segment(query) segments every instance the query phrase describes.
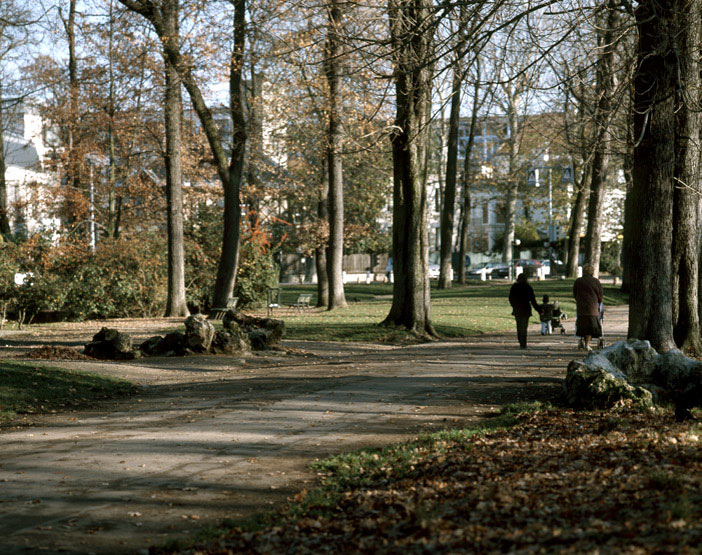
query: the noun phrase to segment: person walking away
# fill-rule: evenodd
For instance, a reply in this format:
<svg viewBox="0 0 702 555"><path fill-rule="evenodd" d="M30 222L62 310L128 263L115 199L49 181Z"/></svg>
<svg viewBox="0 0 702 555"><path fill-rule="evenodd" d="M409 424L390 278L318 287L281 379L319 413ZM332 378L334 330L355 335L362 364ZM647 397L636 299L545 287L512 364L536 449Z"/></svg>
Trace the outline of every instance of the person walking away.
<svg viewBox="0 0 702 555"><path fill-rule="evenodd" d="M543 295L543 302L540 308L541 335L552 335L552 321L554 317L554 313L555 305L550 303L550 299L548 295Z"/></svg>
<svg viewBox="0 0 702 555"><path fill-rule="evenodd" d="M532 314L531 307L533 306L538 313L540 308L536 301L535 295L533 289L528 283L525 273L521 273L517 278L515 283L511 287L509 295L509 302L513 309L512 313L515 317L519 344L521 349L527 349L527 329L530 318Z"/></svg>
<svg viewBox="0 0 702 555"><path fill-rule="evenodd" d="M600 306L603 301L603 288L599 280L594 277L594 267L586 264L583 268L583 276L575 280L573 287L573 296L576 302L576 335L580 337L578 348L591 351L590 342L593 337L598 338L602 337L602 328L600 318Z"/></svg>

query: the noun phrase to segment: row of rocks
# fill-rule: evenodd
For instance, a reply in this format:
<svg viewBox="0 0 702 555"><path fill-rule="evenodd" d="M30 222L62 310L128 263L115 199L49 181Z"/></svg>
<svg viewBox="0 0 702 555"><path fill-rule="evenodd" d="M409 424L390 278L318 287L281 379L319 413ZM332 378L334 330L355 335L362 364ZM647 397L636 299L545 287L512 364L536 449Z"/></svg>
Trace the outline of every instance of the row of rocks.
<svg viewBox="0 0 702 555"><path fill-rule="evenodd" d="M617 342L598 352L592 352L582 361L571 361L568 367L565 381L566 399L569 404L577 408L610 408L618 404L631 403L644 407L649 407L656 403L668 401L676 404L678 416L684 416L689 409L702 403L702 362L685 356L680 350L674 349L662 354L657 353L646 340L630 340Z"/></svg>
<svg viewBox="0 0 702 555"><path fill-rule="evenodd" d="M258 318L231 311L224 314L222 330L216 330L212 324L204 315L198 314L190 316L185 320L185 332L175 331L162 336L154 336L149 338L135 348L129 335L110 328L102 328L85 347L84 354L93 358L113 360L128 360L145 356L182 356L196 353L233 354L264 350L273 348L279 344L284 334L284 321L267 318Z"/></svg>

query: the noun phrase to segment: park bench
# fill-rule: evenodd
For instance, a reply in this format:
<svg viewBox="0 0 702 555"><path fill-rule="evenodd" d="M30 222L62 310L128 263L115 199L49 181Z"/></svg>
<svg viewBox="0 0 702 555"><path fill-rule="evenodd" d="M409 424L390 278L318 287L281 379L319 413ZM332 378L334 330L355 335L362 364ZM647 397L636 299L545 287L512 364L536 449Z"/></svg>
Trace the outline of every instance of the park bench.
<svg viewBox="0 0 702 555"><path fill-rule="evenodd" d="M297 310L301 314L303 310L306 310L310 308L311 299L313 294L300 294L297 299L294 303L288 305L289 310Z"/></svg>
<svg viewBox="0 0 702 555"><path fill-rule="evenodd" d="M228 299L225 308L213 308L210 310L209 319L214 320L219 320L223 319L226 312L230 310L235 310L238 303L238 297L232 297Z"/></svg>

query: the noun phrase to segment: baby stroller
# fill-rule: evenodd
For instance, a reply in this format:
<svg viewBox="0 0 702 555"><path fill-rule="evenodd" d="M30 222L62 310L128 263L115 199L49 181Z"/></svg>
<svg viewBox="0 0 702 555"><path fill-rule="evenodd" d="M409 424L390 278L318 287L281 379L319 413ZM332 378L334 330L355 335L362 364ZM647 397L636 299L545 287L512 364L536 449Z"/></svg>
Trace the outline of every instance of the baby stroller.
<svg viewBox="0 0 702 555"><path fill-rule="evenodd" d="M567 319L567 315L561 310L556 300L554 303L554 309L552 315L551 321L551 325L552 331L559 328L561 336L566 334L566 330L562 322Z"/></svg>
<svg viewBox="0 0 702 555"><path fill-rule="evenodd" d="M560 334L565 334L566 331L562 323L567 317L561 310L556 300L552 303L549 303L549 297L545 295L543 299L543 304L541 305L540 318L542 325L542 335L551 335L555 329L560 329Z"/></svg>

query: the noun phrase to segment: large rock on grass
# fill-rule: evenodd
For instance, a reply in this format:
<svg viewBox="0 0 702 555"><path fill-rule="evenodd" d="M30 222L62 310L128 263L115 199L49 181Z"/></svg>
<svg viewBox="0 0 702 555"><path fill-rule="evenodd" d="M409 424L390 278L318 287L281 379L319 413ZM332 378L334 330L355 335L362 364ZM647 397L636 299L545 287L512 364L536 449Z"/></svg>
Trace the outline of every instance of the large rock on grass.
<svg viewBox="0 0 702 555"><path fill-rule="evenodd" d="M260 318L246 315L232 311L227 311L223 319L223 329L233 329L234 324L248 335L253 350L265 350L279 345L284 335L285 330L284 321L270 318Z"/></svg>
<svg viewBox="0 0 702 555"><path fill-rule="evenodd" d="M189 353L186 343L186 337L184 333L177 331L168 333L164 336L154 336L147 339L139 346L139 350L146 356L183 356Z"/></svg>
<svg viewBox="0 0 702 555"><path fill-rule="evenodd" d="M607 409L619 404L632 403L641 407L649 407L653 405L653 397L650 391L640 386L634 386L630 384L625 375L618 371L612 371L612 364L602 364L603 360L584 362L573 361L569 364L565 382L567 404L577 408L592 409Z"/></svg>
<svg viewBox="0 0 702 555"><path fill-rule="evenodd" d="M199 314L195 314L186 318L185 323L185 341L186 347L196 352L205 352L210 349L215 333L214 326L207 320L206 316Z"/></svg>
<svg viewBox="0 0 702 555"><path fill-rule="evenodd" d="M566 399L570 405L581 408L607 408L627 402L646 407L660 400L676 403L676 415L681 419L690 416L689 408L702 405L702 362L685 356L680 350L674 349L659 355L648 341L632 340L617 342L599 352L590 353L583 361L573 361L569 364L565 381Z"/></svg>
<svg viewBox="0 0 702 555"><path fill-rule="evenodd" d="M84 354L93 358L109 360L129 360L135 358L136 356L132 349L132 340L129 335L107 327L103 327L98 333L94 335L92 341L85 346Z"/></svg>
<svg viewBox="0 0 702 555"><path fill-rule="evenodd" d="M251 351L251 346L248 335L236 326L236 329L229 328L229 329L218 330L216 333L210 349L213 354L225 354L230 355L240 353L245 353Z"/></svg>

